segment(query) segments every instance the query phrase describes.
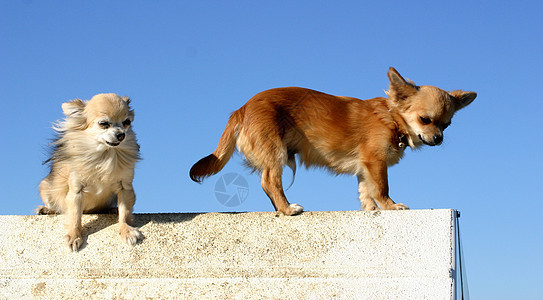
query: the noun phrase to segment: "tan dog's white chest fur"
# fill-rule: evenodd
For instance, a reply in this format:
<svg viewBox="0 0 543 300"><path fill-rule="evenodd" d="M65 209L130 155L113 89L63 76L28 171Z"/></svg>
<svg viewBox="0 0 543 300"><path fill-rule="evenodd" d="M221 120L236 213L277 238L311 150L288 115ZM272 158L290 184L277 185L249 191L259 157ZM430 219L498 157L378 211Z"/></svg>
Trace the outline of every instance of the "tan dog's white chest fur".
<svg viewBox="0 0 543 300"><path fill-rule="evenodd" d="M290 215L301 213L303 209L300 205L288 203L282 187L282 166L287 165L295 171L297 157L300 164L326 168L335 173L356 175L362 208L367 210L382 209L408 209L405 205L395 203L389 196L387 167L397 163L402 157L406 147L416 148L424 144L432 146L441 144L444 130L450 123L455 112L471 103L476 98L476 93L460 91L447 92L432 86L418 86L402 77L394 68L390 68L388 74L390 86L387 92L388 98L375 98L367 100L331 95L304 88L293 87L272 89L257 94L238 110L232 113L215 151L210 155L199 160L190 170L190 178L197 182L220 171L228 161L236 146L251 166L260 172L262 186L277 211Z"/></svg>

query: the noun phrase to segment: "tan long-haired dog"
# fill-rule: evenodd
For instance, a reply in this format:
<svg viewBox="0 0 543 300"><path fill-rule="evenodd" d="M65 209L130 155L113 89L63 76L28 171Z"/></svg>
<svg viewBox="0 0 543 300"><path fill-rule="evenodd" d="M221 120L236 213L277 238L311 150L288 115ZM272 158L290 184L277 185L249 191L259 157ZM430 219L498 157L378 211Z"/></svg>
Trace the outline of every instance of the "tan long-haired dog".
<svg viewBox="0 0 543 300"><path fill-rule="evenodd" d="M406 146L416 148L424 144L432 146L441 144L444 130L448 127L455 112L471 103L476 97L476 93L459 90L448 92L433 86L418 86L402 77L394 68L390 68L388 74L390 85L387 94L389 98L375 98L363 101L355 98L329 95L309 89L294 87L272 89L257 94L238 110L232 113L215 151L210 155L199 160L190 170L190 178L197 182L220 171L228 161L237 146L250 165L261 173L261 185L276 209L286 215L294 215L303 212L303 206L288 203L283 190L281 177L284 164L295 170L296 163L294 155L298 155L299 161L307 166L321 166L339 174L352 174L357 176L361 208L367 210L385 209L390 210L409 209L406 205L394 202L389 196L387 167L395 164L402 158Z"/></svg>
<svg viewBox="0 0 543 300"><path fill-rule="evenodd" d="M118 207L121 239L130 245L135 245L142 236L138 229L132 226L132 212L135 201L135 195L132 185L135 164L139 159L139 146L131 126L134 119L134 112L130 107L130 98L109 94L98 94L88 101L76 99L62 104L63 111L66 116L65 120L56 124L54 128L57 133L57 138L53 143L52 157L48 159L51 169L49 175L40 182L40 194L45 206L38 207L37 212L41 214L49 214L64 213L68 232L66 236L67 244L72 251L78 251L83 243L81 218L83 213L99 212L115 206L117 201Z"/></svg>

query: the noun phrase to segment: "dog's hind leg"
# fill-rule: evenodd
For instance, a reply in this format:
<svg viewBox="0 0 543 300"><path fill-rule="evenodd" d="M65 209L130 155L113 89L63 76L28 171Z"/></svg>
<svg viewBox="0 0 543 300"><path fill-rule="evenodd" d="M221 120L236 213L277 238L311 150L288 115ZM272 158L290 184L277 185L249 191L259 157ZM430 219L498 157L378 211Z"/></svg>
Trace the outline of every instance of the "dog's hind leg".
<svg viewBox="0 0 543 300"><path fill-rule="evenodd" d="M262 171L261 182L263 189L268 196L271 200L276 210L286 215L295 215L299 214L303 211L303 207L297 204L289 204L284 193L282 185L282 166L278 164L272 168L267 168Z"/></svg>
<svg viewBox="0 0 543 300"><path fill-rule="evenodd" d="M38 206L35 210L36 214L41 215L51 215L60 214L60 212L56 210L49 208L45 206Z"/></svg>
<svg viewBox="0 0 543 300"><path fill-rule="evenodd" d="M51 200L51 187L48 181L48 178L42 180L39 186L40 190L40 196L42 200L45 205L43 206L39 206L35 209L35 213L39 215L45 215L60 214L61 212L60 210L56 208L57 207L53 204L57 203Z"/></svg>
<svg viewBox="0 0 543 300"><path fill-rule="evenodd" d="M368 189L367 183L362 175L357 175L358 181L358 185L359 199L361 203L361 210L365 210L368 211L373 210L377 210L379 209L375 201L370 195Z"/></svg>

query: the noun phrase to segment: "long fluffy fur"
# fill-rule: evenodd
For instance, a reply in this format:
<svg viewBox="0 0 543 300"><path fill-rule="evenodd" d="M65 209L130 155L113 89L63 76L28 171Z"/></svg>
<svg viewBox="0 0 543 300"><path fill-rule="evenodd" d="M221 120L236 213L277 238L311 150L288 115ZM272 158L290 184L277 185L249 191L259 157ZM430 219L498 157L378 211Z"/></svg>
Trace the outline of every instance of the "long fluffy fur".
<svg viewBox="0 0 543 300"><path fill-rule="evenodd" d="M131 123L135 114L130 108L130 99L112 94L98 94L89 101L77 99L63 104L62 108L67 118L54 124L57 139L53 140L51 157L46 161L50 166L50 173L40 184L40 195L45 205L37 208L39 214L65 213L68 230L67 241L72 250L77 251L81 245L81 213L99 212L114 207L117 201L119 205L119 221L121 225L121 236L131 245L141 238L141 233L129 225L132 221L131 217L135 196L132 186L135 164L140 159L139 148ZM106 127L99 122L109 122ZM116 144L113 147L108 142Z"/></svg>

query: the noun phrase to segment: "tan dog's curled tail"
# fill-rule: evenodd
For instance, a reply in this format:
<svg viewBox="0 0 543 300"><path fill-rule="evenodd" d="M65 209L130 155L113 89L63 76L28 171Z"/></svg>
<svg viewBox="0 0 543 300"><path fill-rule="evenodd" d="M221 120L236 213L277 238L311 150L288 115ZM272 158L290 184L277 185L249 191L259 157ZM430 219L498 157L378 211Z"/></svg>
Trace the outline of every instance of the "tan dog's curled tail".
<svg viewBox="0 0 543 300"><path fill-rule="evenodd" d="M232 113L215 151L211 154L201 159L191 167L189 175L191 179L196 182L202 182L204 178L215 174L222 170L232 155L235 149L237 137L239 133L239 129L244 117L245 106L240 108L240 109Z"/></svg>

